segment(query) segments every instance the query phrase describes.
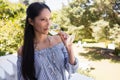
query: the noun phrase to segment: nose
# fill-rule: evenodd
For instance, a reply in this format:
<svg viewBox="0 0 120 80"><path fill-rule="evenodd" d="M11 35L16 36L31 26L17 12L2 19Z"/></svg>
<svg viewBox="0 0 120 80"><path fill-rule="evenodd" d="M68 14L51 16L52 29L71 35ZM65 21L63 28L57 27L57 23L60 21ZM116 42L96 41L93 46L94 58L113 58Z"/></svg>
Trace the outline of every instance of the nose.
<svg viewBox="0 0 120 80"><path fill-rule="evenodd" d="M47 25L50 25L51 24L51 20L49 19L47 19Z"/></svg>

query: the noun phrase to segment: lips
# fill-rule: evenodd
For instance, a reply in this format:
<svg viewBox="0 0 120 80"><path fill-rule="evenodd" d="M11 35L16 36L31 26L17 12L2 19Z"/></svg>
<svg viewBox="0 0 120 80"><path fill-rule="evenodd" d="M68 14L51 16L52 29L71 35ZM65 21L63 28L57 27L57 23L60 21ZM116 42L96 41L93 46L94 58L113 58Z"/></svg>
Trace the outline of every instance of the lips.
<svg viewBox="0 0 120 80"><path fill-rule="evenodd" d="M49 30L49 28L45 28L44 30Z"/></svg>

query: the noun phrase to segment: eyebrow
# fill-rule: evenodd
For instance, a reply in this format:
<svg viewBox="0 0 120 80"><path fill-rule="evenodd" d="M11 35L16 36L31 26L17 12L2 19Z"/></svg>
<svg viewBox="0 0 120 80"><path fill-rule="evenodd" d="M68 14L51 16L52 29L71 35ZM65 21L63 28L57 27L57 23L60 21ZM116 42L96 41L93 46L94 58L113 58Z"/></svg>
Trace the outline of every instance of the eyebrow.
<svg viewBox="0 0 120 80"><path fill-rule="evenodd" d="M42 18L46 18L48 17L39 17ZM51 16L49 18L53 18Z"/></svg>

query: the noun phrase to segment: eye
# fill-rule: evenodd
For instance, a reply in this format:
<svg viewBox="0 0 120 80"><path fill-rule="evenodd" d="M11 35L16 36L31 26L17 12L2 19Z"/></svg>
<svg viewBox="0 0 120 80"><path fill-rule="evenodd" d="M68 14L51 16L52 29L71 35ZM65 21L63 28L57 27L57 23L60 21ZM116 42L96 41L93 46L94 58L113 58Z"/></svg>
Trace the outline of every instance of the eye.
<svg viewBox="0 0 120 80"><path fill-rule="evenodd" d="M52 20L52 18L49 18L49 20Z"/></svg>
<svg viewBox="0 0 120 80"><path fill-rule="evenodd" d="M46 19L43 18L39 20L43 21Z"/></svg>

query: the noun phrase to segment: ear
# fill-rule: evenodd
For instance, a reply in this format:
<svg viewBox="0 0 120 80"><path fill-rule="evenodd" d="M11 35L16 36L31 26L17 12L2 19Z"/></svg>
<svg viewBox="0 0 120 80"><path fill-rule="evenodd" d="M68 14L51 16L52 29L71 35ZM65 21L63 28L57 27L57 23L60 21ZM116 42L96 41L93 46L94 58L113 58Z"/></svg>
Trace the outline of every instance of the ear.
<svg viewBox="0 0 120 80"><path fill-rule="evenodd" d="M33 20L30 18L28 18L29 25L30 23L33 27L34 23L33 25Z"/></svg>

